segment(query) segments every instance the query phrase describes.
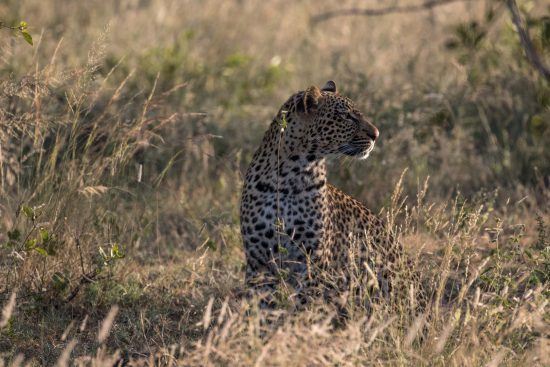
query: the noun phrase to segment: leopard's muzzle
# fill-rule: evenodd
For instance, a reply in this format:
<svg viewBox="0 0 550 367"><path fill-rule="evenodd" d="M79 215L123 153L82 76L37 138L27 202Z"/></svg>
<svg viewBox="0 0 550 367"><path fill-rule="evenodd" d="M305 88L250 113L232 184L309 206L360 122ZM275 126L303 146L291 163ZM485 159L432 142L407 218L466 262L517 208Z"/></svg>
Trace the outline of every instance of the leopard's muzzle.
<svg viewBox="0 0 550 367"><path fill-rule="evenodd" d="M349 156L351 156L361 160L362 159L366 159L374 148L375 144L375 140L368 137L356 137L347 143L339 147L339 152Z"/></svg>

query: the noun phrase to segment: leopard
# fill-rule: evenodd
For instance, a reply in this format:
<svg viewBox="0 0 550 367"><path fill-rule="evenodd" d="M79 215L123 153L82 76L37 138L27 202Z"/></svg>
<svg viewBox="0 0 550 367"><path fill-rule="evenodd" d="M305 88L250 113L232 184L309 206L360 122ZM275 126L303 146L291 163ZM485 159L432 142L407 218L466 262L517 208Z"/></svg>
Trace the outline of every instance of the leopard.
<svg viewBox="0 0 550 367"><path fill-rule="evenodd" d="M274 117L251 161L244 178L240 207L240 226L246 261L245 286L253 294L262 295L265 307L271 307L276 301L275 293L283 286L297 303L303 305L320 294L307 291L323 285L334 292L344 292L350 281L350 268L362 269L359 274L378 290L388 292L391 282L392 266L399 259L402 247L389 226L361 202L327 182L327 159L347 157L363 160L369 157L379 137L379 129L355 105L351 99L340 94L334 81L330 80L321 88L315 85L291 95ZM332 276L326 277L328 271Z"/></svg>

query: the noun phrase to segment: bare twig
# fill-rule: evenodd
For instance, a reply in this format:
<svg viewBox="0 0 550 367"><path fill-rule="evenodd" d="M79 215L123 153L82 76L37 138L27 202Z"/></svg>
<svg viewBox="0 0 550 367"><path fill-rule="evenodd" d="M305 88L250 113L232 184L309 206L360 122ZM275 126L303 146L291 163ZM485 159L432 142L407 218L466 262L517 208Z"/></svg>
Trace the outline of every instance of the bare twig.
<svg viewBox="0 0 550 367"><path fill-rule="evenodd" d="M550 81L550 70L543 62L535 50L533 44L529 35L528 29L524 27L517 4L515 0L506 0L506 4L511 14L512 20L516 28L519 35L521 44L528 60L539 73L548 81Z"/></svg>
<svg viewBox="0 0 550 367"><path fill-rule="evenodd" d="M90 283L94 282L98 274L94 271L87 274L83 274L79 281L79 282L76 286L67 297L64 302L67 303L71 302L78 294L81 290L81 286Z"/></svg>
<svg viewBox="0 0 550 367"><path fill-rule="evenodd" d="M15 31L22 31L26 29L26 26L22 25L16 26L9 26L4 23L5 22L0 21L0 29L5 29Z"/></svg>
<svg viewBox="0 0 550 367"><path fill-rule="evenodd" d="M428 10L438 6L440 6L456 2L462 2L473 1L471 0L427 0L420 4L399 6L397 5L381 8L373 9L351 8L335 10L319 14L310 19L313 24L325 21L334 17L349 16L381 16L390 14L414 12Z"/></svg>

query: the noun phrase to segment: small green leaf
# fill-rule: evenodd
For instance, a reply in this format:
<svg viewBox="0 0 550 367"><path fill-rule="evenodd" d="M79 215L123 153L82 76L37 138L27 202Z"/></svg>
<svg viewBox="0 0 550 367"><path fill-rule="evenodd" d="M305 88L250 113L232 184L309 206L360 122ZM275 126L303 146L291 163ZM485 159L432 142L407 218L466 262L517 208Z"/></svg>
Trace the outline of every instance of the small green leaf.
<svg viewBox="0 0 550 367"><path fill-rule="evenodd" d="M15 228L11 231L8 231L7 234L9 239L13 241L17 241L20 239L21 233L17 228Z"/></svg>
<svg viewBox="0 0 550 367"><path fill-rule="evenodd" d="M550 18L544 18L542 19L541 30L541 40L544 47L550 47Z"/></svg>
<svg viewBox="0 0 550 367"><path fill-rule="evenodd" d="M32 37L27 31L23 30L22 29L21 33L26 42L30 44L31 46L33 45L33 41Z"/></svg>
<svg viewBox="0 0 550 367"><path fill-rule="evenodd" d="M283 130L287 128L287 124L288 124L286 117L286 115L288 111L283 110L282 112L281 110L282 116L282 117L280 125Z"/></svg>
<svg viewBox="0 0 550 367"><path fill-rule="evenodd" d="M112 245L111 250L111 258L118 258L116 259L124 258L124 255L121 250L121 246L117 243L116 243Z"/></svg>
<svg viewBox="0 0 550 367"><path fill-rule="evenodd" d="M22 208L22 210L25 216L31 220L34 221L35 217L35 213L33 209L31 207L23 205Z"/></svg>
<svg viewBox="0 0 550 367"><path fill-rule="evenodd" d="M37 240L35 239L30 239L26 241L25 245L25 249L27 250L31 250L35 248L37 243Z"/></svg>
<svg viewBox="0 0 550 367"><path fill-rule="evenodd" d="M288 254L288 250L284 247L280 245L278 245L278 252L284 255L287 255Z"/></svg>
<svg viewBox="0 0 550 367"><path fill-rule="evenodd" d="M531 117L530 125L529 127L532 135L538 138L543 136L546 131L549 127L550 125L546 119L541 115L535 115Z"/></svg>
<svg viewBox="0 0 550 367"><path fill-rule="evenodd" d="M51 238L49 233L46 229L42 228L41 227L39 231L40 233L40 237L43 243L47 243L50 239Z"/></svg>
<svg viewBox="0 0 550 367"><path fill-rule="evenodd" d="M39 247L34 247L33 249L35 250L42 255L46 257L48 256L48 252L43 248Z"/></svg>
<svg viewBox="0 0 550 367"><path fill-rule="evenodd" d="M205 246L213 251L216 251L217 250L217 246L216 246L215 242L209 239L208 239L205 245L207 245Z"/></svg>
<svg viewBox="0 0 550 367"><path fill-rule="evenodd" d="M454 313L454 320L455 322L459 322L461 317L461 309L457 309Z"/></svg>
<svg viewBox="0 0 550 367"><path fill-rule="evenodd" d="M69 283L69 281L65 275L59 272L55 272L52 276L52 280L54 288L59 291L62 291L66 289Z"/></svg>
<svg viewBox="0 0 550 367"><path fill-rule="evenodd" d="M27 22L23 21L21 21L19 26L21 30L22 29L26 29L28 26Z"/></svg>

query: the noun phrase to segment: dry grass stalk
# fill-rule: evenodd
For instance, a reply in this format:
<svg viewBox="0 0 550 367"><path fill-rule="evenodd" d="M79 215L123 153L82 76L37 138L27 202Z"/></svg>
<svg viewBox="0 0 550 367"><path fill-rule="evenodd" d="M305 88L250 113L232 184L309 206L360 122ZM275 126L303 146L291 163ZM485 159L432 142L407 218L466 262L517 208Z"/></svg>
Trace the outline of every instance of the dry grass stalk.
<svg viewBox="0 0 550 367"><path fill-rule="evenodd" d="M76 339L72 339L67 345L64 349L56 364L56 367L64 367L69 366L70 358L71 354L77 343Z"/></svg>
<svg viewBox="0 0 550 367"><path fill-rule="evenodd" d="M14 310L15 309L17 292L13 291L10 296L8 301L4 306L2 312L2 317L0 320L0 329L1 329L7 326Z"/></svg>
<svg viewBox="0 0 550 367"><path fill-rule="evenodd" d="M103 343L107 338L108 337L114 322L116 316L119 310L119 307L115 305L111 307L107 315L102 322L98 333L97 340L99 343Z"/></svg>

